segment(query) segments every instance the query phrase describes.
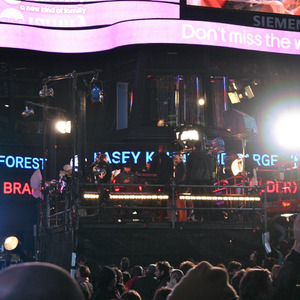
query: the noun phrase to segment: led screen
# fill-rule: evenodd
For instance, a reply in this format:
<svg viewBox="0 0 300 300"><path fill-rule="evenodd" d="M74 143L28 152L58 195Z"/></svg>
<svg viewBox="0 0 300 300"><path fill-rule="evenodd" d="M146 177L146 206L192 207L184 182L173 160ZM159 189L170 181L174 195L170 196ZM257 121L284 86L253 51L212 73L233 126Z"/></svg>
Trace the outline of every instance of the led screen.
<svg viewBox="0 0 300 300"><path fill-rule="evenodd" d="M16 48L61 53L83 53L103 51L127 45L146 44L179 44L204 45L289 54L300 54L300 32L283 31L224 23L218 23L210 21L188 20L180 19L180 3L169 1L102 1L86 3L82 1L76 4L59 1L54 5L47 1L42 3L34 1L30 2L11 0L2 0L0 8L0 47Z"/></svg>
<svg viewBox="0 0 300 300"><path fill-rule="evenodd" d="M179 4L173 3L172 1L164 2L159 1L155 2L149 1L99 1L95 2L77 1L77 4L72 4L73 1L55 1L56 4L51 4L51 0L42 3L35 1L25 2L27 1L3 0L0 6L0 21L8 23L57 28L74 28L111 25L117 22L131 20L155 18L179 18Z"/></svg>

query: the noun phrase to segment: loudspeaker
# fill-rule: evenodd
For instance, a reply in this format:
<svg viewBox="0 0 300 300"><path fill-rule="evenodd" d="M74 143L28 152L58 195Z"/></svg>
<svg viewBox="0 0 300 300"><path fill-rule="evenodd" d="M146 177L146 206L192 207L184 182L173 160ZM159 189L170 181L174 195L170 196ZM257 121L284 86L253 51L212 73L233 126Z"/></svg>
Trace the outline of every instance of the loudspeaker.
<svg viewBox="0 0 300 300"><path fill-rule="evenodd" d="M232 134L242 138L245 137L255 135L259 132L258 131L255 118L235 109L230 109L232 110L225 111L224 114L224 118L226 129L230 131Z"/></svg>

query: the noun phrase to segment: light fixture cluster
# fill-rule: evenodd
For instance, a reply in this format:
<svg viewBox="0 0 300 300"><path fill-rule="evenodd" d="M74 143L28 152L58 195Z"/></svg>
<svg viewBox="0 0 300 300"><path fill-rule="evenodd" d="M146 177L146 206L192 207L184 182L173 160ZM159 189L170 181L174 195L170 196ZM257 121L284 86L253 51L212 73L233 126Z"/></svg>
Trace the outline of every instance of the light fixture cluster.
<svg viewBox="0 0 300 300"><path fill-rule="evenodd" d="M250 85L246 85L246 86L243 85L237 81L232 79L230 79L229 82L230 82L228 88L228 96L232 104L240 103L242 99L246 98L250 99L254 98L254 94L252 89Z"/></svg>
<svg viewBox="0 0 300 300"><path fill-rule="evenodd" d="M42 90L39 91L39 95L41 98L50 97L54 97L54 92L53 88L48 88L47 85L44 85L42 89Z"/></svg>

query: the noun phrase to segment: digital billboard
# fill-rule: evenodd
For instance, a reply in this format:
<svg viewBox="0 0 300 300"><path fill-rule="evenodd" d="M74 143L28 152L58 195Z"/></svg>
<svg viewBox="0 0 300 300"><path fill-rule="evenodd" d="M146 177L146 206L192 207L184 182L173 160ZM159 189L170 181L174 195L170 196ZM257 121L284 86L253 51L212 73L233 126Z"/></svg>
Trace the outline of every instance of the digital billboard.
<svg viewBox="0 0 300 300"><path fill-rule="evenodd" d="M220 20L216 17L212 20L206 20L203 13L199 15L197 9L190 20L189 12L184 10L183 4L178 1L108 1L86 2L82 1L74 3L69 1L56 1L54 5L49 1L44 2L11 0L3 0L0 6L0 47L24 49L42 51L62 53L85 53L103 51L129 45L150 44L178 44L229 47L239 49L279 53L290 54L300 54L300 33L294 31L268 30L274 27L271 19L263 19L261 15L253 16L252 25L241 26ZM295 30L300 26L297 19L287 19L288 29ZM184 5L194 10L195 5ZM269 23L268 27L261 23Z"/></svg>

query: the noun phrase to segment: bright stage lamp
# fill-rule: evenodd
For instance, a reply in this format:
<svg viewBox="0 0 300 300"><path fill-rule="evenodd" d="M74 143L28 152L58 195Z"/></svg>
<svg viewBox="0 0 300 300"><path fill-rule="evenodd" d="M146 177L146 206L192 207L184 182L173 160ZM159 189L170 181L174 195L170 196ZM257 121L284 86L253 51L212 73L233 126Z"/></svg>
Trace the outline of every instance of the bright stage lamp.
<svg viewBox="0 0 300 300"><path fill-rule="evenodd" d="M58 121L56 124L56 128L58 132L62 133L63 134L72 132L71 131L71 121Z"/></svg>
<svg viewBox="0 0 300 300"><path fill-rule="evenodd" d="M202 106L205 104L205 100L202 98L201 97L198 101L199 105Z"/></svg>
<svg viewBox="0 0 300 300"><path fill-rule="evenodd" d="M4 242L4 246L5 250L9 251L13 251L14 250L18 247L19 243L19 242L18 238L14 236L9 236L11 237L7 237Z"/></svg>
<svg viewBox="0 0 300 300"><path fill-rule="evenodd" d="M232 172L234 176L237 176L238 174L243 172L243 160L239 158L237 159L236 159L232 162L231 167Z"/></svg>
<svg viewBox="0 0 300 300"><path fill-rule="evenodd" d="M181 133L180 140L182 141L191 140L198 141L199 139L199 134L197 130L186 130Z"/></svg>
<svg viewBox="0 0 300 300"><path fill-rule="evenodd" d="M295 110L297 111L287 111L281 114L277 120L275 125L273 129L273 134L274 138L278 141L279 145L291 150L295 150L299 151L300 149L300 140L299 136L300 128L300 110Z"/></svg>

